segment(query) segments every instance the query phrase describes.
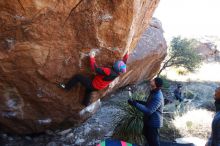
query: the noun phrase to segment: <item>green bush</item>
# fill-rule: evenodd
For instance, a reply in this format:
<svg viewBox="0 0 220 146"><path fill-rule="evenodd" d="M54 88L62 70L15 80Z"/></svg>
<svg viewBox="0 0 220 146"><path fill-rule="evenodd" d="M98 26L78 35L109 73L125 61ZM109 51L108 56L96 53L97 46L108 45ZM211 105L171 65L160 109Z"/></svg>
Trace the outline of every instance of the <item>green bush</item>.
<svg viewBox="0 0 220 146"><path fill-rule="evenodd" d="M161 75L159 76L163 81L163 89L168 90L170 86L170 84L169 80L168 80L166 75Z"/></svg>
<svg viewBox="0 0 220 146"><path fill-rule="evenodd" d="M187 90L184 94L185 98L189 99L193 99L195 96L193 92L189 90Z"/></svg>
<svg viewBox="0 0 220 146"><path fill-rule="evenodd" d="M182 67L186 69L187 71L192 72L193 72L201 66L202 60L201 56L199 55L198 54L195 50L197 48L199 41L192 39L181 38L180 36L176 37L175 37L171 40L170 45L168 52L168 55L164 61L163 65L158 73L158 77L160 75L163 70L169 67Z"/></svg>
<svg viewBox="0 0 220 146"><path fill-rule="evenodd" d="M120 103L119 106L123 111L123 114L116 115L116 120L118 121L115 128L113 135L113 139L114 138L126 141L133 143L139 144L143 144L145 140L144 141L144 136L142 135L143 123L143 113L142 113L135 108L131 106L127 103ZM145 95L140 93L134 93L131 98L135 100L144 100Z"/></svg>
<svg viewBox="0 0 220 146"><path fill-rule="evenodd" d="M177 69L177 74L179 75L183 75L183 76L188 74L189 72L187 70L181 69Z"/></svg>

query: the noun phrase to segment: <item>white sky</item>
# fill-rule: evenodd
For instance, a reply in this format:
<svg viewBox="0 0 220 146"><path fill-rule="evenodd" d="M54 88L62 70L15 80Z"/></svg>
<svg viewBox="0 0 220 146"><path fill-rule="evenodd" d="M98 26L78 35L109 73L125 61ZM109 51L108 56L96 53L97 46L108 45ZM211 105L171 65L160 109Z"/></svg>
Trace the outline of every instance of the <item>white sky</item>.
<svg viewBox="0 0 220 146"><path fill-rule="evenodd" d="M158 18L162 23L165 37L169 40L170 38L171 37L179 35L186 37L195 37L208 35L220 37L220 0L160 0L160 2L154 14L154 17Z"/></svg>

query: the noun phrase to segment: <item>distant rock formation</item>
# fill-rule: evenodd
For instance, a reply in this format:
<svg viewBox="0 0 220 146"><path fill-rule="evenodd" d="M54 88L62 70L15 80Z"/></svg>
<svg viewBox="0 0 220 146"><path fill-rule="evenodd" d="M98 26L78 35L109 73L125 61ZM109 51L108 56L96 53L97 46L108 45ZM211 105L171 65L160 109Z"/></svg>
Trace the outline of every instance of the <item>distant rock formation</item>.
<svg viewBox="0 0 220 146"><path fill-rule="evenodd" d="M211 62L212 61L220 61L219 56L220 58L220 52L217 48L217 46L214 42L208 41L207 42L197 41L197 45L195 49L197 53L201 56L203 60Z"/></svg>
<svg viewBox="0 0 220 146"><path fill-rule="evenodd" d="M9 132L24 134L41 132L49 128L79 124L89 116L99 104L94 102L94 107L87 110L81 111L85 107L80 104L84 93L84 88L80 85L69 92L65 92L57 87L58 83L68 80L73 74L80 73L91 77L92 75L89 69L88 54L91 49L97 50L97 63L102 66L108 66L112 65L114 61L122 57L128 49L132 53L128 61L128 70L126 74L120 77L113 82L108 89L94 93L94 100L101 98L112 91L122 86L142 80L152 78L157 72L166 54L166 43L163 37L161 26L157 21L153 20L148 30L144 33L140 42L135 50L134 49L141 35L148 26L159 0L113 0L109 1L105 0L101 1L93 0L88 1L82 0L67 0L63 1L55 0L51 1L47 0L8 0L6 1L0 1L0 93L0 129Z"/></svg>

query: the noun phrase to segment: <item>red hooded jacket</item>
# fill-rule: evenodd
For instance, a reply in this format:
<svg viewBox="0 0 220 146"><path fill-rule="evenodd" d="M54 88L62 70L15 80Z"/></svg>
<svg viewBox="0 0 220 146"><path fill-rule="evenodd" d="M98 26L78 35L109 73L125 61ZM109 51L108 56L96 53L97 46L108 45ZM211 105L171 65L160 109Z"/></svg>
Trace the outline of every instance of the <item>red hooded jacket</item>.
<svg viewBox="0 0 220 146"><path fill-rule="evenodd" d="M93 88L97 90L100 90L106 88L113 80L119 76L119 74L115 72L112 68L104 67L98 67L96 64L95 58L94 57L90 57L90 62L91 70L96 72L97 74L92 81ZM125 56L123 58L124 63L126 64L128 58L128 54L125 54Z"/></svg>

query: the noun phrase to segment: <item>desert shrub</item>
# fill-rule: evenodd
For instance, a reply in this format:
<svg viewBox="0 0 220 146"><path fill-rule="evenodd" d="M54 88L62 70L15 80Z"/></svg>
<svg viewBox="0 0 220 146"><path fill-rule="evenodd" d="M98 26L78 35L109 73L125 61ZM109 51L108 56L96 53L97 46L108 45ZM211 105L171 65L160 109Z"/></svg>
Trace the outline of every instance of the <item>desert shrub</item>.
<svg viewBox="0 0 220 146"><path fill-rule="evenodd" d="M114 130L113 137L114 138L126 141L133 143L139 144L143 144L144 142L144 136L142 135L143 123L143 113L142 113L132 106L131 106L127 103L120 103L119 106L123 111L123 114L116 115L116 121L118 121ZM132 99L139 100L144 100L145 95L140 93L134 93L131 97Z"/></svg>
<svg viewBox="0 0 220 146"><path fill-rule="evenodd" d="M183 69L177 69L177 71L176 71L178 75L187 75L189 72L187 70Z"/></svg>
<svg viewBox="0 0 220 146"><path fill-rule="evenodd" d="M204 109L195 109L193 110L189 110L183 114L181 113L175 115L173 120L172 121L173 126L174 124L175 129L178 129L179 134L183 137L191 137L207 138L210 136L211 128L211 123L213 118L213 113Z"/></svg>
<svg viewBox="0 0 220 146"><path fill-rule="evenodd" d="M170 84L169 80L168 80L166 75L162 75L158 76L162 79L163 79L163 89L168 90L170 86Z"/></svg>

